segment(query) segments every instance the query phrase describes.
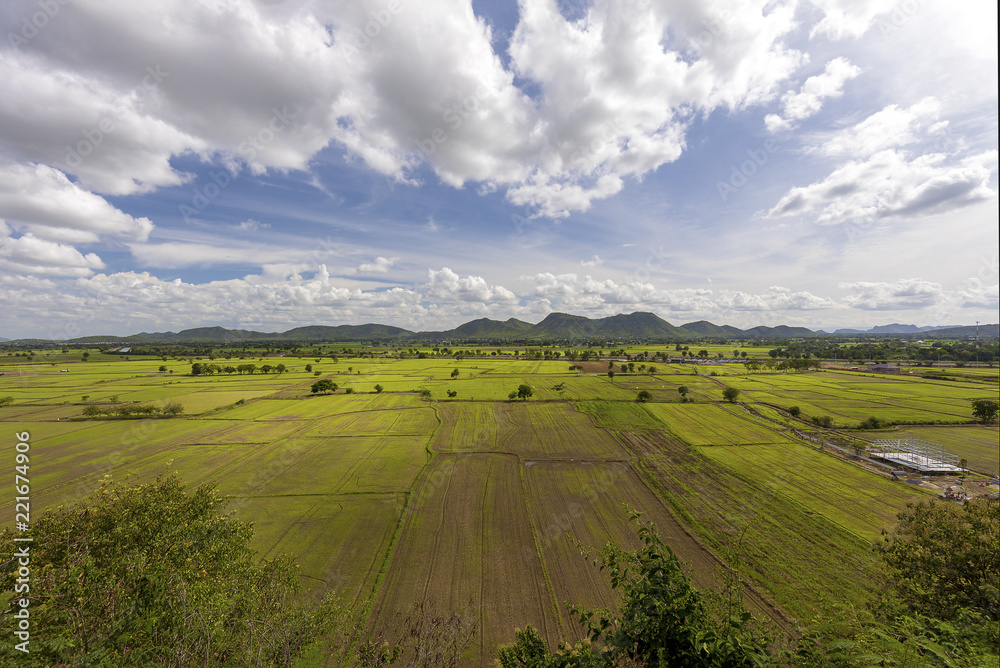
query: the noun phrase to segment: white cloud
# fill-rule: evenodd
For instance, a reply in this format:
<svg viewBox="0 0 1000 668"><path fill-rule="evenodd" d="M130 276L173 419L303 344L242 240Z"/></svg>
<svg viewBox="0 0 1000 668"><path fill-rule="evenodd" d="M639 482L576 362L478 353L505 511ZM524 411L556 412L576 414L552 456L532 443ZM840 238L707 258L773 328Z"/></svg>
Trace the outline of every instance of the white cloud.
<svg viewBox="0 0 1000 668"><path fill-rule="evenodd" d="M202 243L164 242L153 244L129 244L130 251L137 262L144 266L159 268L175 268L195 266L210 266L227 264L250 265L280 264L291 262L301 262L308 254L302 250L250 244L232 244L225 246Z"/></svg>
<svg viewBox="0 0 1000 668"><path fill-rule="evenodd" d="M931 135L938 134L947 127L947 121L935 123L940 113L940 102L935 98L929 97L905 109L893 104L870 116L853 127L843 130L819 146L818 153L829 156L845 156L855 158L867 157L885 149L901 147L917 142L921 137L921 132L926 126L926 132Z"/></svg>
<svg viewBox="0 0 1000 668"><path fill-rule="evenodd" d="M921 309L933 306L943 301L944 292L940 284L915 278L891 282L862 282L842 283L837 286L850 292L843 299L844 303L852 307L864 310L883 311Z"/></svg>
<svg viewBox="0 0 1000 668"><path fill-rule="evenodd" d="M380 256L375 259L374 263L363 263L356 268L359 273L387 273L390 269L400 258L396 257L392 257L388 258Z"/></svg>
<svg viewBox="0 0 1000 668"><path fill-rule="evenodd" d="M900 4L899 0L811 0L811 3L821 9L824 14L823 19L812 28L810 36L824 35L834 40L838 40L846 38L857 38L864 34L873 24L877 16L891 10Z"/></svg>
<svg viewBox="0 0 1000 668"><path fill-rule="evenodd" d="M812 310L829 309L835 307L836 303L830 299L820 297L804 291L795 291L779 286L772 286L763 294L750 294L740 291L722 291L716 303L718 307L740 311Z"/></svg>
<svg viewBox="0 0 1000 668"><path fill-rule="evenodd" d="M966 280L957 294L957 301L962 308L980 308L996 310L1000 307L1000 285L996 284L990 285L977 277Z"/></svg>
<svg viewBox="0 0 1000 668"><path fill-rule="evenodd" d="M816 223L826 224L934 214L953 210L995 197L997 193L990 186L992 175L996 170L997 153L993 151L966 158L956 163L947 163L945 155L933 154L909 159L905 153L895 150L884 150L862 160L854 160L837 169L825 179L807 186L792 188L765 216L769 218L814 214Z"/></svg>
<svg viewBox="0 0 1000 668"><path fill-rule="evenodd" d="M517 303L518 299L514 293L502 286L489 286L484 278L477 276L460 276L449 268L445 267L438 271L432 269L428 270L429 281L423 289L428 297L446 301L485 302L498 302L512 304Z"/></svg>
<svg viewBox="0 0 1000 668"><path fill-rule="evenodd" d="M61 172L45 165L0 164L0 214L11 224L28 224L34 235L57 241L89 242L97 240L98 236L110 236L145 242L154 226L148 218L136 218L117 209L101 197L85 190L73 183Z"/></svg>
<svg viewBox="0 0 1000 668"><path fill-rule="evenodd" d="M580 264L585 267L594 267L602 265L604 262L599 256L595 254L588 260L581 261Z"/></svg>
<svg viewBox="0 0 1000 668"><path fill-rule="evenodd" d="M73 247L37 238L30 234L16 238L6 236L0 239L0 267L12 272L67 277L84 277L92 275L94 271L106 268L104 263L95 253L82 254Z"/></svg>
<svg viewBox="0 0 1000 668"><path fill-rule="evenodd" d="M385 2L260 4L251 0L204 3L165 0L146 7L124 0L81 0L60 6L60 15L32 40L30 53L0 51L0 148L17 162L60 165L87 190L120 195L182 184L190 177L171 166L171 159L186 154L221 163L229 170L308 169L311 158L332 143L387 177L415 184L414 169L425 160L444 183L457 187L472 181L487 191L504 189L513 203L530 206L543 216L562 217L622 191L626 177L638 178L681 155L690 118L721 106L737 109L765 102L804 59L782 42L794 27L794 1L751 0L729 9L630 2L625 12L618 1L595 0L582 22L567 21L551 0L522 3L520 20L510 39L508 67L495 51L493 29L474 13L471 1L427 0L418 4ZM9 16L29 15L38 9L30 0L14 0ZM700 39L706 25L718 25L708 44Z"/></svg>
<svg viewBox="0 0 1000 668"><path fill-rule="evenodd" d="M263 229L271 228L271 225L267 223L263 223L251 218L239 223L236 228L245 231L257 231Z"/></svg>
<svg viewBox="0 0 1000 668"><path fill-rule="evenodd" d="M554 308L571 312L591 311L596 315L607 315L614 312L656 309L665 315L678 314L684 317L691 313L720 318L731 312L756 311L796 311L829 309L837 305L834 301L803 291L795 291L779 286L775 286L760 294L729 290L714 291L710 289L681 289L669 290L657 289L651 284L638 281L619 283L612 280L597 281L589 276L581 277L574 273L562 274L543 273L521 279L533 284L532 293L537 297L547 300Z"/></svg>
<svg viewBox="0 0 1000 668"><path fill-rule="evenodd" d="M844 84L861 73L861 69L853 65L845 58L840 57L828 62L823 73L807 79L798 93L789 90L782 98L783 110L782 116L770 114L765 117L766 128L772 133L792 127L794 122L808 118L819 112L825 100L842 96Z"/></svg>

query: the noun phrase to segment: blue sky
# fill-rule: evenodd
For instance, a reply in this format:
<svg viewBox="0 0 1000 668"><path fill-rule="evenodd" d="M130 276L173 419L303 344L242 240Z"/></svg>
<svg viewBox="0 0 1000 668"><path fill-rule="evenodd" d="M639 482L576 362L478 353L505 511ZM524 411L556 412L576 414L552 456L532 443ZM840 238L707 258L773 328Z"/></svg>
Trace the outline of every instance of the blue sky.
<svg viewBox="0 0 1000 668"><path fill-rule="evenodd" d="M478 317L537 321L554 310L596 317L644 309L677 324L703 319L744 327L784 324L830 329L900 322L934 326L998 321L996 3L868 0L722 0L716 3L640 0L409 1L215 0L138 3L113 0L15 0L0 13L0 300L5 314L0 336L61 338L100 333L124 334L210 325L279 331L300 325L378 322L416 329L444 329Z"/></svg>

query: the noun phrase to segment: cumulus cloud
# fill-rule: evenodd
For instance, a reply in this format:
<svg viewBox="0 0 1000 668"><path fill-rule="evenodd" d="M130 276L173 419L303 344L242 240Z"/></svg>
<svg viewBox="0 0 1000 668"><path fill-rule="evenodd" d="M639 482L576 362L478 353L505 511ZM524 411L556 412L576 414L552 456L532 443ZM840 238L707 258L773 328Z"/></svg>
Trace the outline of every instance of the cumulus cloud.
<svg viewBox="0 0 1000 668"><path fill-rule="evenodd" d="M487 191L504 189L512 202L543 216L562 217L622 191L626 177L637 178L681 156L686 129L694 113L759 104L773 97L777 86L803 62L803 55L782 42L794 27L794 3L754 0L726 9L632 1L625 12L617 2L598 0L587 8L585 21L566 20L552 0L522 3L506 65L493 47L497 40L490 25L475 13L471 1L427 0L418 4L368 0L352 3L260 3L249 0L194 4L169 0L142 7L126 0L82 0L60 6L60 15L32 39L30 52L0 51L0 149L22 164L45 163L73 176L84 190L119 195L182 184L191 177L172 166L174 156L191 155L237 170L305 170L318 151L331 144L392 179L413 184L419 163L427 163L442 182L457 187L474 181ZM30 0L15 0L6 15L16 18L38 10ZM707 24L714 27L707 42L702 38Z"/></svg>
<svg viewBox="0 0 1000 668"><path fill-rule="evenodd" d="M817 296L805 291L795 291L779 286L772 286L766 292L759 294L750 294L740 291L721 291L716 303L721 308L740 311L811 310L829 309L837 305L833 300Z"/></svg>
<svg viewBox="0 0 1000 668"><path fill-rule="evenodd" d="M423 288L425 294L432 298L450 301L454 300L466 302L496 302L514 304L518 302L518 298L514 293L502 286L490 286L483 277L475 276L461 276L449 268L445 267L440 270L428 270L429 281Z"/></svg>
<svg viewBox="0 0 1000 668"><path fill-rule="evenodd" d="M640 281L618 282L611 280L598 281L589 276L579 276L573 273L563 274L542 273L521 279L531 283L533 295L546 300L556 308L573 312L587 311L607 315L613 312L656 309L667 315L674 313L683 315L691 313L718 316L731 312L756 311L795 311L829 309L837 306L834 301L803 291L794 291L777 285L760 294L728 290L714 291L710 289L659 289L648 283Z"/></svg>
<svg viewBox="0 0 1000 668"><path fill-rule="evenodd" d="M595 254L588 260L581 261L581 265L585 267L594 267L602 265L604 262L599 256Z"/></svg>
<svg viewBox="0 0 1000 668"><path fill-rule="evenodd" d="M11 224L21 223L29 226L35 236L58 241L94 242L102 235L145 242L154 226L148 218L136 218L117 209L103 198L88 191L71 182L62 172L45 165L0 164L0 214Z"/></svg>
<svg viewBox="0 0 1000 668"><path fill-rule="evenodd" d="M373 263L363 263L356 268L359 273L387 273L390 269L400 258L396 257L386 258L387 257L378 256Z"/></svg>
<svg viewBox="0 0 1000 668"><path fill-rule="evenodd" d="M902 151L885 149L864 160L853 160L836 170L823 180L804 187L792 188L765 216L769 218L814 214L817 224L830 224L932 214L953 210L995 197L997 193L989 185L997 164L997 152L992 151L949 163L943 154L930 154L911 159Z"/></svg>
<svg viewBox="0 0 1000 668"><path fill-rule="evenodd" d="M0 266L9 271L18 273L68 277L82 277L91 276L95 270L105 269L106 264L94 253L83 254L71 246L61 244L37 238L30 234L16 238L6 236L0 239Z"/></svg>
<svg viewBox="0 0 1000 668"><path fill-rule="evenodd" d="M862 282L842 283L837 286L850 292L843 299L844 303L854 308L872 311L884 311L920 309L936 305L943 300L944 290L940 284L923 280L918 277L890 282Z"/></svg>
<svg viewBox="0 0 1000 668"><path fill-rule="evenodd" d="M845 58L840 57L828 62L823 73L807 79L799 92L789 91L782 97L783 110L782 115L770 114L765 117L765 123L768 130L773 133L792 127L794 122L808 118L819 112L825 100L840 97L843 93L843 86L847 81L861 74L861 69L853 65Z"/></svg>

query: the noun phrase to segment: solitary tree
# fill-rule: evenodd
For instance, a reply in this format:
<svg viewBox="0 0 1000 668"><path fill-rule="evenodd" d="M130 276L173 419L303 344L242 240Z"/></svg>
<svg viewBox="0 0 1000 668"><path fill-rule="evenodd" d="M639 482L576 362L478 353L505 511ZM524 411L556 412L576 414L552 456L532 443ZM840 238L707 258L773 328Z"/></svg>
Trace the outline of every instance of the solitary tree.
<svg viewBox="0 0 1000 668"><path fill-rule="evenodd" d="M375 392L377 393L381 393L384 389L380 384L376 384L374 387Z"/></svg>
<svg viewBox="0 0 1000 668"><path fill-rule="evenodd" d="M645 402L652 398L652 395L646 390L641 390L637 395L637 402Z"/></svg>
<svg viewBox="0 0 1000 668"><path fill-rule="evenodd" d="M321 379L312 384L311 389L311 393L316 394L322 392L335 391L339 388L336 383L329 379Z"/></svg>
<svg viewBox="0 0 1000 668"><path fill-rule="evenodd" d="M972 408L974 416L983 424L991 423L997 420L998 413L1000 413L1000 404L997 400L987 399L978 399L972 401Z"/></svg>
<svg viewBox="0 0 1000 668"><path fill-rule="evenodd" d="M457 377L460 373L459 369L455 368L450 374L453 379Z"/></svg>
<svg viewBox="0 0 1000 668"><path fill-rule="evenodd" d="M686 402L688 399L689 388L685 386L681 386L677 388L678 393L682 396L682 401Z"/></svg>
<svg viewBox="0 0 1000 668"><path fill-rule="evenodd" d="M732 387L726 387L723 392L723 396L725 400L731 403L734 403L738 400L740 393L739 389Z"/></svg>
<svg viewBox="0 0 1000 668"><path fill-rule="evenodd" d="M533 391L532 387L526 384L519 384L517 391L517 397L525 400L533 395Z"/></svg>
<svg viewBox="0 0 1000 668"><path fill-rule="evenodd" d="M449 398L453 398L457 396L457 391L453 390L447 390L447 395Z"/></svg>
<svg viewBox="0 0 1000 668"><path fill-rule="evenodd" d="M791 406L788 410L789 414L794 418L798 418L801 414L801 408L798 406Z"/></svg>

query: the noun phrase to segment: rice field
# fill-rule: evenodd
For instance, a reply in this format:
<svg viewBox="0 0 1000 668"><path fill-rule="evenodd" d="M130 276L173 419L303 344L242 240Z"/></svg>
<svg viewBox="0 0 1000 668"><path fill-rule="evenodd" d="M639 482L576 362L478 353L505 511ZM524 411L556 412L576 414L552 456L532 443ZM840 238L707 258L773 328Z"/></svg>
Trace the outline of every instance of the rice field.
<svg viewBox="0 0 1000 668"><path fill-rule="evenodd" d="M750 606L790 629L839 600L863 605L876 585L870 544L908 502L926 495L808 446L791 435L816 415L831 415L838 427L852 427L870 415L891 421L935 423L853 434L866 438L910 436L941 443L981 473L997 473L998 428L971 425L970 399L998 395L997 388L971 373L953 380L832 372L747 374L743 365L696 366L653 362L657 372L607 375L607 361L584 363L586 371L569 370L570 361L518 360L507 355L483 358L332 359L279 358L290 369L284 374L189 376L189 361L116 358L95 353L89 361L68 354L35 363L0 361L0 397L12 397L11 405L0 406L0 420L8 429L32 434L32 510L75 502L93 491L106 475L139 482L175 472L189 486L216 484L239 517L255 523L255 545L262 556L294 555L300 564L305 597L339 589L372 631L421 609L464 615L478 626L464 665L492 662L497 644L513 640L513 628L533 624L553 645L579 632L566 614L565 601L604 606L615 602L605 577L580 555L580 546L634 545L623 503L646 513L704 586L717 585L719 569L740 561ZM163 403L170 400L185 406L178 418L84 419L84 408ZM318 378L329 378L340 386L334 394L312 395L309 388ZM507 400L520 383L534 388L529 400ZM13 497L0 500L1 521L13 521ZM736 404L721 401L726 386L742 391ZM800 406L804 421L785 416L789 406ZM682 403L678 388L684 386L693 401ZM650 392L650 402L636 402L640 390Z"/></svg>

